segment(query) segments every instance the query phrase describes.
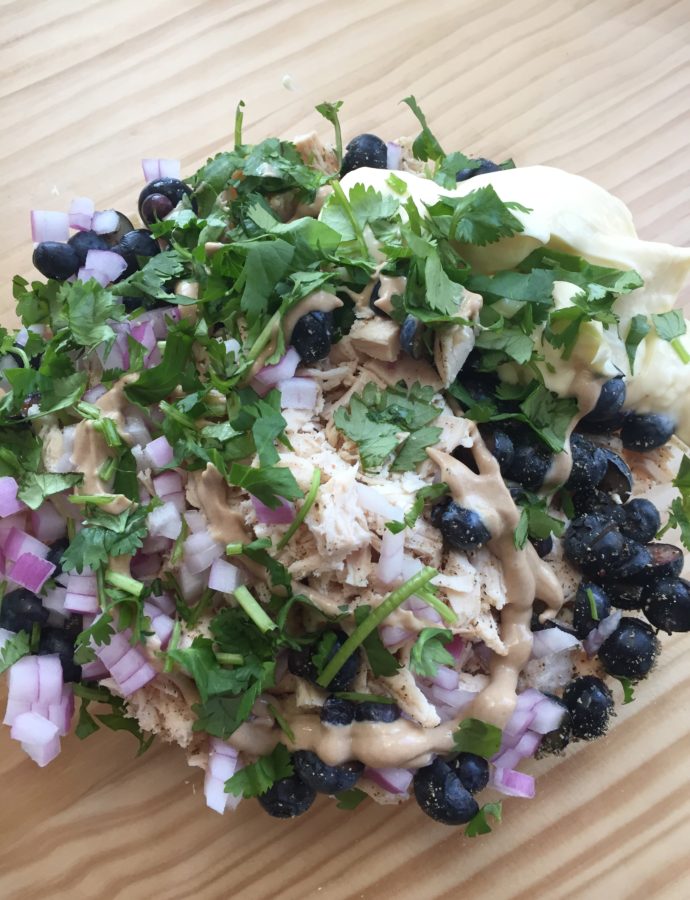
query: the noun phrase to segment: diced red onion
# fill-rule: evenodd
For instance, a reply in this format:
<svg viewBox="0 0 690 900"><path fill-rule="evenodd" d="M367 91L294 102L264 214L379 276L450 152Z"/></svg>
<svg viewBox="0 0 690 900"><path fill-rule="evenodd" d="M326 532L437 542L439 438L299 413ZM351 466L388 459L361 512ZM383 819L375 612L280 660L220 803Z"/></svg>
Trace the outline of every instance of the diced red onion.
<svg viewBox="0 0 690 900"><path fill-rule="evenodd" d="M210 809L222 815L225 811L229 794L225 792L225 785L224 781L213 777L207 771L204 781L204 794L206 802L206 806Z"/></svg>
<svg viewBox="0 0 690 900"><path fill-rule="evenodd" d="M120 690L124 696L128 696L147 685L150 681L154 680L157 674L156 670L148 663L145 663L128 681L120 685Z"/></svg>
<svg viewBox="0 0 690 900"><path fill-rule="evenodd" d="M61 663L58 654L38 656L38 675L39 687L38 702L45 706L60 703L62 696L62 690L64 682Z"/></svg>
<svg viewBox="0 0 690 900"><path fill-rule="evenodd" d="M106 234L111 234L117 230L119 226L119 218L118 214L114 209L102 211L97 211L93 214L91 227L94 232L99 235ZM87 256L87 266L88 264L88 254Z"/></svg>
<svg viewBox="0 0 690 900"><path fill-rule="evenodd" d="M184 563L190 574L197 574L206 571L224 552L223 545L215 541L209 533L199 532L188 536L184 543L183 553Z"/></svg>
<svg viewBox="0 0 690 900"><path fill-rule="evenodd" d="M151 579L157 576L162 566L162 559L160 555L155 553L145 553L138 551L135 555L132 561L132 574L137 580Z"/></svg>
<svg viewBox="0 0 690 900"><path fill-rule="evenodd" d="M154 477L152 483L156 495L162 499L166 498L170 495L182 492L183 488L182 476L177 472L171 470Z"/></svg>
<svg viewBox="0 0 690 900"><path fill-rule="evenodd" d="M456 670L444 665L439 665L435 675L432 679L433 683L443 689L451 691L457 689L459 682L459 675Z"/></svg>
<svg viewBox="0 0 690 900"><path fill-rule="evenodd" d="M56 566L32 553L28 552L22 554L10 569L8 575L18 584L34 593L39 593L50 576L54 573Z"/></svg>
<svg viewBox="0 0 690 900"><path fill-rule="evenodd" d="M184 599L189 603L195 603L200 595L207 585L207 572L192 573L185 563L179 567L178 574L178 582Z"/></svg>
<svg viewBox="0 0 690 900"><path fill-rule="evenodd" d="M21 700L15 700L10 697L8 697L5 713L3 720L3 724L11 727L18 715L31 711L32 704L30 702Z"/></svg>
<svg viewBox="0 0 690 900"><path fill-rule="evenodd" d="M296 409L313 410L317 402L319 389L317 384L313 379L302 377L294 377L282 381L278 383L277 387L281 394L281 409Z"/></svg>
<svg viewBox="0 0 690 900"><path fill-rule="evenodd" d="M32 240L36 243L49 241L66 242L69 237L69 221L68 214L63 212L36 210L31 210L31 222Z"/></svg>
<svg viewBox="0 0 690 900"><path fill-rule="evenodd" d="M17 513L4 519L0 519L0 547L4 548L10 533L14 529L23 532L26 525L26 515L22 513Z"/></svg>
<svg viewBox="0 0 690 900"><path fill-rule="evenodd" d="M252 383L257 385L265 392L274 387L280 382L293 377L301 360L300 356L293 347L289 347L287 351L278 363L264 367L252 378Z"/></svg>
<svg viewBox="0 0 690 900"><path fill-rule="evenodd" d="M529 725L530 730L540 735L546 734L559 728L565 714L564 708L547 697L546 697L534 707L534 717Z"/></svg>
<svg viewBox="0 0 690 900"><path fill-rule="evenodd" d="M40 745L24 742L21 743L22 750L35 762L41 767L45 767L57 757L61 750L60 738L57 734L51 741L46 744Z"/></svg>
<svg viewBox="0 0 690 900"><path fill-rule="evenodd" d="M516 748L507 747L507 748L495 756L492 760L493 764L499 768L509 770L515 769L522 761L524 757L518 752Z"/></svg>
<svg viewBox="0 0 690 900"><path fill-rule="evenodd" d="M584 641L583 646L590 658L596 655L606 639L615 631L619 624L622 614L620 610L615 611L600 621L596 627L592 630Z"/></svg>
<svg viewBox="0 0 690 900"><path fill-rule="evenodd" d="M212 753L209 758L209 766L208 770L211 776L226 781L234 774L237 762L237 756L233 757L216 753Z"/></svg>
<svg viewBox="0 0 690 900"><path fill-rule="evenodd" d="M492 773L490 779L490 783L500 792L508 796L532 799L535 794L535 785L533 777L510 769L500 768L495 768Z"/></svg>
<svg viewBox="0 0 690 900"><path fill-rule="evenodd" d="M402 605L406 608L414 612L419 618L423 618L433 622L442 622L440 614L419 597L413 595Z"/></svg>
<svg viewBox="0 0 690 900"><path fill-rule="evenodd" d="M67 616L67 611L65 610L66 588L59 586L55 586L46 592L42 599L43 606L50 611L58 614L62 616Z"/></svg>
<svg viewBox="0 0 690 900"><path fill-rule="evenodd" d="M384 518L387 520L401 520L402 516L401 511L387 500L379 491L372 487L358 482L355 486L359 504L364 511Z"/></svg>
<svg viewBox="0 0 690 900"><path fill-rule="evenodd" d="M176 609L175 601L173 599L169 594L165 593L160 595L152 595L149 600L154 604L164 613L169 616L174 616Z"/></svg>
<svg viewBox="0 0 690 900"><path fill-rule="evenodd" d="M184 517L190 533L194 533L207 530L208 524L205 515L201 512L197 510L190 510L184 513Z"/></svg>
<svg viewBox="0 0 690 900"><path fill-rule="evenodd" d="M413 775L409 770L401 768L366 768L363 775L368 778L388 792L396 794L401 794L406 793L413 779Z"/></svg>
<svg viewBox="0 0 690 900"><path fill-rule="evenodd" d="M67 578L66 585L68 592L85 596L90 596L97 597L98 592L96 575L92 574L84 574L70 573Z"/></svg>
<svg viewBox="0 0 690 900"><path fill-rule="evenodd" d="M165 553L171 549L172 542L170 538L159 536L155 536L150 533L143 539L141 551L146 554Z"/></svg>
<svg viewBox="0 0 690 900"><path fill-rule="evenodd" d="M520 754L521 758L532 758L536 752L541 741L541 735L538 734L530 730L525 733L515 747L515 751Z"/></svg>
<svg viewBox="0 0 690 900"><path fill-rule="evenodd" d="M532 710L544 699L545 695L533 688L529 688L517 695L516 710Z"/></svg>
<svg viewBox="0 0 690 900"><path fill-rule="evenodd" d="M109 284L110 280L107 275L101 271L96 269L92 269L85 267L81 267L77 273L77 280L83 282L87 282L92 279L98 282L102 287L106 287ZM109 368L114 366L110 365Z"/></svg>
<svg viewBox="0 0 690 900"><path fill-rule="evenodd" d="M218 738L211 737L210 742L210 752L226 756L237 759L239 755L239 751L233 746Z"/></svg>
<svg viewBox="0 0 690 900"><path fill-rule="evenodd" d="M404 530L395 534L385 528L380 547L380 556L377 568L377 578L384 585L389 585L401 579L402 575L405 535Z"/></svg>
<svg viewBox="0 0 690 900"><path fill-rule="evenodd" d="M50 548L27 533L16 528L12 528L4 542L3 548L8 559L14 561L18 560L24 554L30 553L41 559L45 559L50 551Z"/></svg>
<svg viewBox="0 0 690 900"><path fill-rule="evenodd" d="M141 160L144 177L147 183L162 178L172 178L179 179L181 170L181 165L179 160L175 159L149 158L144 158Z"/></svg>
<svg viewBox="0 0 690 900"><path fill-rule="evenodd" d="M233 592L244 580L242 572L235 566L223 559L216 559L211 566L209 574L208 587L213 590L228 594Z"/></svg>
<svg viewBox="0 0 690 900"><path fill-rule="evenodd" d="M104 395L107 391L106 387L102 384L98 384L85 392L83 399L87 402L94 403Z"/></svg>
<svg viewBox="0 0 690 900"><path fill-rule="evenodd" d="M85 267L88 270L94 270L103 273L107 278L109 282L115 281L126 269L127 263L121 255L112 251L106 250L92 249L87 252Z"/></svg>
<svg viewBox="0 0 690 900"><path fill-rule="evenodd" d="M34 536L43 543L51 544L55 541L65 536L67 529L66 521L50 501L45 501L38 509L30 513L31 530Z"/></svg>
<svg viewBox="0 0 690 900"><path fill-rule="evenodd" d="M82 676L83 680L99 680L109 674L108 670L101 660L97 659L82 665Z"/></svg>
<svg viewBox="0 0 690 900"><path fill-rule="evenodd" d="M160 469L171 464L174 456L172 447L165 436L161 436L146 444L144 451L150 463L152 468Z"/></svg>
<svg viewBox="0 0 690 900"><path fill-rule="evenodd" d="M465 640L463 639L461 635L454 635L451 641L445 645L445 649L452 655L457 663L461 660L466 653L467 647Z"/></svg>
<svg viewBox="0 0 690 900"><path fill-rule="evenodd" d="M476 699L477 691L470 691L463 688L458 688L454 690L447 690L437 685L432 684L428 691L429 696L436 705L440 704L447 707L455 712L459 712L470 704Z"/></svg>
<svg viewBox="0 0 690 900"><path fill-rule="evenodd" d="M151 535L156 536L160 536L174 540L178 537L182 529L182 518L179 511L173 502L166 501L163 505L152 510L147 517L147 523Z"/></svg>
<svg viewBox="0 0 690 900"><path fill-rule="evenodd" d="M153 329L154 334L157 340L161 340L165 339L168 333L168 319L176 320L178 312L176 308L161 308L153 310L147 310L137 317L136 322L149 322Z"/></svg>
<svg viewBox="0 0 690 900"><path fill-rule="evenodd" d="M44 746L50 743L52 739L58 735L58 727L46 718L34 712L27 712L16 717L11 729L11 738L16 741L28 743L38 746Z"/></svg>
<svg viewBox="0 0 690 900"><path fill-rule="evenodd" d="M527 731L534 717L534 709L521 709L516 707L510 718L503 729L503 736L507 739L514 738L518 739Z"/></svg>
<svg viewBox="0 0 690 900"><path fill-rule="evenodd" d="M400 626L383 626L380 630L381 639L384 646L389 648L399 645L408 641L414 637L414 633Z"/></svg>
<svg viewBox="0 0 690 900"><path fill-rule="evenodd" d="M394 142L387 142L387 169L392 170L396 170L400 168L402 157L402 147L398 144Z"/></svg>
<svg viewBox="0 0 690 900"><path fill-rule="evenodd" d="M48 714L48 718L58 729L58 734L62 737L66 736L69 732L72 718L74 713L75 703L73 690L70 684L63 685L61 698L59 703L49 705L47 710Z"/></svg>
<svg viewBox="0 0 690 900"><path fill-rule="evenodd" d="M281 504L275 509L271 509L256 497L252 495L251 500L257 516L258 521L263 524L274 525L289 524L295 519L295 509L294 504L282 498L278 498Z"/></svg>
<svg viewBox="0 0 690 900"><path fill-rule="evenodd" d="M179 492L167 495L162 499L173 504L178 511L182 514L186 511L187 504L185 495L183 491L179 491Z"/></svg>
<svg viewBox="0 0 690 900"><path fill-rule="evenodd" d="M580 642L576 636L556 627L544 629L533 633L532 658L539 659L546 657L552 654L570 651L580 646Z"/></svg>
<svg viewBox="0 0 690 900"><path fill-rule="evenodd" d="M124 430L130 437L134 444L142 447L148 444L151 440L151 436L146 425L141 417L132 415L126 417Z"/></svg>
<svg viewBox="0 0 690 900"><path fill-rule="evenodd" d="M26 510L26 506L22 501L17 499L17 493L19 486L16 480L10 476L4 476L0 478L0 517L4 518Z"/></svg>
<svg viewBox="0 0 690 900"><path fill-rule="evenodd" d="M76 197L71 202L68 213L68 221L70 227L79 231L86 231L91 229L93 216L95 211L95 206L94 201L89 198L83 197Z"/></svg>
<svg viewBox="0 0 690 900"><path fill-rule="evenodd" d="M112 666L116 664L130 649L129 636L129 632L121 632L110 635L110 643L99 645L92 643L92 648L95 654L110 671Z"/></svg>
<svg viewBox="0 0 690 900"><path fill-rule="evenodd" d="M93 596L88 596L67 592L65 598L65 609L71 612L80 613L97 613L99 610L99 605L98 598Z"/></svg>
<svg viewBox="0 0 690 900"><path fill-rule="evenodd" d="M144 657L136 647L131 646L121 659L109 667L111 675L117 682L120 685L124 684L142 668L146 661Z"/></svg>
<svg viewBox="0 0 690 900"><path fill-rule="evenodd" d="M170 616L165 614L155 605L151 603L144 603L144 613L150 618L151 622L152 628L158 638L162 649L166 648L172 634L174 627L174 621Z"/></svg>
<svg viewBox="0 0 690 900"><path fill-rule="evenodd" d="M30 703L37 702L39 697L39 676L37 656L25 656L10 666L8 680L8 699L13 702Z"/></svg>

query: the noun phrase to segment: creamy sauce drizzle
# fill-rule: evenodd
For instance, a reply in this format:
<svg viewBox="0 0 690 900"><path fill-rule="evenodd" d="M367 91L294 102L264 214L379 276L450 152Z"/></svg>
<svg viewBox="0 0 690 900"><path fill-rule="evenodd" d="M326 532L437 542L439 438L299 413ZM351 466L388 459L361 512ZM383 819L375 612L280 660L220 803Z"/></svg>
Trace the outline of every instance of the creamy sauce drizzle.
<svg viewBox="0 0 690 900"><path fill-rule="evenodd" d="M595 378L589 370L581 369L573 381L571 392L576 398L578 402L578 413L572 420L568 428L563 451L555 455L546 476L545 481L546 486L557 486L565 484L569 477L572 467L572 455L570 449L570 439L574 430L581 419L594 409L598 400L603 382Z"/></svg>

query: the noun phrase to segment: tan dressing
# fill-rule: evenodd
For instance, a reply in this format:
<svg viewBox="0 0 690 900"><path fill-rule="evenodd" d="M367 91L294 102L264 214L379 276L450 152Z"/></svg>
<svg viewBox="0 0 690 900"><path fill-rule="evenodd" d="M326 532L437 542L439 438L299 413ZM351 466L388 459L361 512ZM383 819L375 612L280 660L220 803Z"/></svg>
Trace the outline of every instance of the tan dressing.
<svg viewBox="0 0 690 900"><path fill-rule="evenodd" d="M233 508L233 503L229 496L229 486L216 467L209 463L204 470L190 473L188 477L192 480L201 511L205 514L209 524L209 532L215 540L225 545L231 543L248 543L251 539L244 523L244 518L238 510Z"/></svg>
<svg viewBox="0 0 690 900"><path fill-rule="evenodd" d="M602 382L598 379L587 369L581 369L576 376L571 386L571 393L576 397L578 404L578 413L572 420L567 431L564 450L555 455L545 478L545 486L555 487L565 484L569 478L572 466L572 455L570 449L570 439L574 430L581 419L594 409L600 394Z"/></svg>

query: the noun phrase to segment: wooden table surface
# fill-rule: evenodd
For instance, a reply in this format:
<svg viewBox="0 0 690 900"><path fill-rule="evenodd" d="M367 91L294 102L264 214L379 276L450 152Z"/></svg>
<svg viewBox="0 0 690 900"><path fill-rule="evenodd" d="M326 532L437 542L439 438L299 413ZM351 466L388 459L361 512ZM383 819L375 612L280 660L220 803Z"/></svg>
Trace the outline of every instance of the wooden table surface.
<svg viewBox="0 0 690 900"><path fill-rule="evenodd" d="M345 99L342 115L346 137L370 129L390 139L417 129L401 98L414 92L446 148L517 162L557 164L598 181L631 205L642 237L686 244L690 241L690 2L666 0L406 0L262 0L60 0L0 0L0 162L3 319L11 318L10 276L30 273L29 208L65 209L73 195L92 196L99 206L133 211L142 182L141 156L182 157L184 173L229 143L237 100L245 99L247 139L330 128L312 109L321 100ZM481 900L587 898L690 898L690 666L690 636L665 641L661 664L603 741L574 748L565 759L538 764L538 799L504 803L505 821L492 837L473 841L424 817L414 806L382 809L369 803L350 815L320 801L309 815L288 824L270 819L251 801L222 818L204 808L201 772L186 768L182 754L162 745L136 760L130 735L97 734L84 744L68 738L61 757L45 771L33 766L3 732L0 736L0 898L22 898L398 898L473 897Z"/></svg>

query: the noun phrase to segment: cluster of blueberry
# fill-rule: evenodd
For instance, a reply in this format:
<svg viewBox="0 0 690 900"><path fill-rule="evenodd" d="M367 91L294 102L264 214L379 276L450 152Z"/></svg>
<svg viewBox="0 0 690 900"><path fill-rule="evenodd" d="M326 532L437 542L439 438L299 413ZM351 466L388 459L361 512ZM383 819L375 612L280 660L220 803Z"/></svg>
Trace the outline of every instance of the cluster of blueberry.
<svg viewBox="0 0 690 900"><path fill-rule="evenodd" d="M44 606L40 597L25 588L19 588L5 595L0 605L0 627L16 633L22 631L33 636L36 626L39 630L35 652L39 655L57 654L61 662L65 682L79 682L81 678L81 667L74 662L75 642L77 637L83 629L82 616L74 614L68 617L62 623L49 625L50 613ZM61 573L61 560L68 543L65 538L52 543L47 559L56 566L55 577Z"/></svg>

